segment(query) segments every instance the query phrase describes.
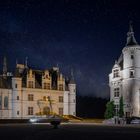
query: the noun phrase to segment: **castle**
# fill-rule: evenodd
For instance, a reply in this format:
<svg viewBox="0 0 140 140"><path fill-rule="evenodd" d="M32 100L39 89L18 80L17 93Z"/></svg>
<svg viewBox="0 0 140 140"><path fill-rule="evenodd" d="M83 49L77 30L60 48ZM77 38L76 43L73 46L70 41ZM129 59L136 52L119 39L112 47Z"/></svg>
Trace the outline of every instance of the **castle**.
<svg viewBox="0 0 140 140"><path fill-rule="evenodd" d="M61 115L76 115L76 85L74 80L73 73L71 73L71 77L69 78L64 78L64 76L60 72L58 67L54 67L48 70L35 70L27 66L27 62L26 64L16 64L15 72L13 74L8 72L7 71L7 65L6 58L4 58L3 67L3 72L0 76L0 119L28 119L37 115L55 113Z"/></svg>
<svg viewBox="0 0 140 140"><path fill-rule="evenodd" d="M116 115L118 115L119 109L119 101L122 96L123 99L124 107L124 113L125 117L130 117L134 116L136 117L140 117L140 46L137 42L134 36L134 33L133 28L131 23L127 35L127 41L125 46L122 51L122 53L117 61L115 61L115 63L112 69L112 71L109 75L110 96L110 100L113 101L114 101Z"/></svg>

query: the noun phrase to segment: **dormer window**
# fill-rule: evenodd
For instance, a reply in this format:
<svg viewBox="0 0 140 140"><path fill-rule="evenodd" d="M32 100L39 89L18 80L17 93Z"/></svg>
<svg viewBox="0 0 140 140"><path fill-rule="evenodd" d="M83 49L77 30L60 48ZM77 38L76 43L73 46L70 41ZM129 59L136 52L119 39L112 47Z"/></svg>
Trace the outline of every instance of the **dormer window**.
<svg viewBox="0 0 140 140"><path fill-rule="evenodd" d="M50 83L44 83L44 89L48 89L49 91L50 87Z"/></svg>
<svg viewBox="0 0 140 140"><path fill-rule="evenodd" d="M119 77L119 70L117 69L116 68L113 72L113 76L114 78Z"/></svg>
<svg viewBox="0 0 140 140"><path fill-rule="evenodd" d="M63 84L59 84L59 90L62 91L63 91Z"/></svg>

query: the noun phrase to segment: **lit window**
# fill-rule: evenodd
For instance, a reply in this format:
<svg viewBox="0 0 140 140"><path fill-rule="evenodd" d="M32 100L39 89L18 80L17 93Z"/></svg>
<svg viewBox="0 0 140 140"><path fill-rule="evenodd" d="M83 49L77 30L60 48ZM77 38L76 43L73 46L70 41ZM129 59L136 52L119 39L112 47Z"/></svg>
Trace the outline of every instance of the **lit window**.
<svg viewBox="0 0 140 140"><path fill-rule="evenodd" d="M31 88L33 88L33 81L29 81L28 83L28 87Z"/></svg>
<svg viewBox="0 0 140 140"><path fill-rule="evenodd" d="M114 97L119 97L120 88L119 90L119 88L114 88Z"/></svg>
<svg viewBox="0 0 140 140"><path fill-rule="evenodd" d="M7 109L8 109L8 97L6 95L4 98L4 108Z"/></svg>
<svg viewBox="0 0 140 140"><path fill-rule="evenodd" d="M62 91L63 91L63 84L59 84L59 90Z"/></svg>
<svg viewBox="0 0 140 140"><path fill-rule="evenodd" d="M28 107L28 115L33 115L33 107Z"/></svg>
<svg viewBox="0 0 140 140"><path fill-rule="evenodd" d="M59 102L63 102L63 96L59 96Z"/></svg>
<svg viewBox="0 0 140 140"><path fill-rule="evenodd" d="M119 70L117 69L113 71L113 76L114 78L119 77Z"/></svg>
<svg viewBox="0 0 140 140"><path fill-rule="evenodd" d="M33 94L28 94L28 101L33 101L34 99L34 98Z"/></svg>
<svg viewBox="0 0 140 140"><path fill-rule="evenodd" d="M59 115L63 115L63 108L59 108Z"/></svg>

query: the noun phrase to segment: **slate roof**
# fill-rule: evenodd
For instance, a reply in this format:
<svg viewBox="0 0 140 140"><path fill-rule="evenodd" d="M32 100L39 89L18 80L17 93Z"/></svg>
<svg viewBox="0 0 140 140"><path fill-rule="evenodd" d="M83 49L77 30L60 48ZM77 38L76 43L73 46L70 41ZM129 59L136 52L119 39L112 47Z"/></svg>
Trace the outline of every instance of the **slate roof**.
<svg viewBox="0 0 140 140"><path fill-rule="evenodd" d="M0 76L0 88L4 88L8 89L12 88L12 77L21 77L22 79L22 87L25 87L26 89L27 85L27 75L29 71L29 68L24 68L21 72L19 68L16 68L14 73L13 76L5 76L5 77L1 75ZM42 77L44 73L44 71L42 70L32 70L32 71L35 76L35 88L42 88ZM49 74L52 78L52 80L51 85L52 89L56 90L57 88L57 79L60 74L58 71L51 69L49 70ZM72 80L69 79L65 80L65 90L68 90L68 83L72 82L73 83L72 79L70 79Z"/></svg>

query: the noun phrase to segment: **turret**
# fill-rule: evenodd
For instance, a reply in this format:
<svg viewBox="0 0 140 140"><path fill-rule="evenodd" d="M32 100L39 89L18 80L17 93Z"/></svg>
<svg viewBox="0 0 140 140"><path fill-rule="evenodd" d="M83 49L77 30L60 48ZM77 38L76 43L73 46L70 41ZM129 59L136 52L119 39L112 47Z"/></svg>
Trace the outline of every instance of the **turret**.
<svg viewBox="0 0 140 140"><path fill-rule="evenodd" d="M13 88L12 93L12 100L13 104L12 102L12 108L14 108L12 112L12 117L15 118L21 118L22 116L21 108L22 100L22 78L20 77L13 77L12 80L12 90Z"/></svg>
<svg viewBox="0 0 140 140"><path fill-rule="evenodd" d="M124 104L125 104L124 107L125 114L127 117L132 116L137 116L139 113L138 106L139 102L137 96L138 91L139 93L140 82L139 84L140 74L140 47L136 40L134 36L134 32L133 30L132 23L130 23L129 28L129 32L127 34L127 41L126 45L123 50L122 52L123 54L123 81L122 81Z"/></svg>
<svg viewBox="0 0 140 140"><path fill-rule="evenodd" d="M71 69L71 76L70 81L68 85L69 89L69 106L70 104L69 109L69 114L72 115L76 115L76 86L74 78L73 72Z"/></svg>
<svg viewBox="0 0 140 140"><path fill-rule="evenodd" d="M7 76L7 61L6 57L4 57L3 64L3 75L4 77Z"/></svg>

